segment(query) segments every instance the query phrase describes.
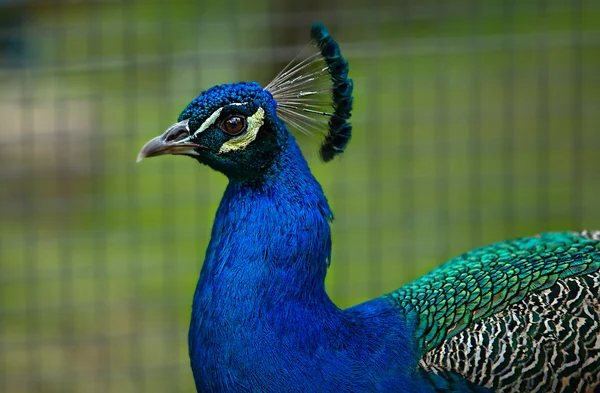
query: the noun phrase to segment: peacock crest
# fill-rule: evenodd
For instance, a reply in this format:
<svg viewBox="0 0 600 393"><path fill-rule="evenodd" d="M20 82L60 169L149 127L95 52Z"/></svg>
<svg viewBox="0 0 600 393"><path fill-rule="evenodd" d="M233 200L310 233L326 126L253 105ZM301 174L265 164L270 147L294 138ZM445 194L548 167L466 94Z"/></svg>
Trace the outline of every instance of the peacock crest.
<svg viewBox="0 0 600 393"><path fill-rule="evenodd" d="M315 23L311 30L311 41L264 89L270 92L277 103L277 114L292 129L305 134L311 135L320 133L325 137L320 149L320 154L323 161L328 162L336 155L343 152L351 137L352 125L347 121L350 117L353 103L353 81L348 76L348 62L341 53L339 46L322 23Z"/></svg>

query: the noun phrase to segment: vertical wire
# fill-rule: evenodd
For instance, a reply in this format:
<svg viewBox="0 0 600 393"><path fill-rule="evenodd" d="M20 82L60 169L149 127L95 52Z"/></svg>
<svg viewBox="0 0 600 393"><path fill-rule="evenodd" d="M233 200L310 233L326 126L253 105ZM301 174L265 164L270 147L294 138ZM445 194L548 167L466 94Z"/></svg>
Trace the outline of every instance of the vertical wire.
<svg viewBox="0 0 600 393"><path fill-rule="evenodd" d="M6 316L9 312L5 298L0 297L0 322L0 364L7 364L10 357L8 354L12 343L8 337L8 325ZM5 272L9 271L4 245L9 243L4 241L4 236L7 235L4 228L0 228L0 271ZM7 392L11 384L8 371L4 368L0 368L0 391ZM8 179L9 176L3 168L0 172L0 184L6 184L5 175ZM9 31L10 27L0 27L0 34L13 34ZM8 106L13 102L10 97L6 102ZM13 280L4 281L0 278L0 285ZM14 130L22 136L22 129ZM23 144L21 144L21 154L24 156ZM0 71L2 71L3 66L0 62ZM10 268L10 272L14 275L14 270ZM17 162L21 161L22 157L18 157ZM1 206L0 211L5 210ZM6 293L4 289L1 293Z"/></svg>
<svg viewBox="0 0 600 393"><path fill-rule="evenodd" d="M103 136L104 124L103 113L105 101L102 85L98 83L104 75L102 67L95 76L93 72L89 72L90 100L92 111L90 147L91 173L93 172L91 189L95 211L106 212L107 206L104 180L107 169L107 164L105 158L106 145ZM94 223L93 238L93 289L92 287L94 301L93 312L94 325L96 329L95 349L102 355L110 343L107 331L110 327L106 318L109 312L107 301L108 287L107 242L106 235L107 223L106 214L102 214L97 217L98 221ZM100 12L99 4L92 2L88 9L88 48L87 59L92 62L95 58L102 58L103 50L103 34L101 22L98 16ZM94 371L95 385L97 392L106 392L108 388L106 381L105 365L98 365Z"/></svg>
<svg viewBox="0 0 600 393"><path fill-rule="evenodd" d="M337 264L336 273L336 283L333 292L337 301L346 303L352 295L356 295L351 293L350 281L352 276L349 273L351 266L348 262L354 262L349 251L351 243L349 234L350 230L348 218L351 213L346 196L352 193L347 160L338 160L336 174L332 179L332 196L335 201L336 209L333 213L336 218L333 224L337 226L336 236L332 238L332 250L335 250L336 261L328 261L333 264Z"/></svg>
<svg viewBox="0 0 600 393"><path fill-rule="evenodd" d="M583 90L583 46L581 26L582 24L582 4L581 0L573 0L571 3L571 43L573 50L572 57L573 61L572 68L572 82L573 90L571 102L571 116L573 120L572 129L573 134L571 147L573 160L572 167L572 188L573 192L572 209L572 219L576 228L582 227L583 215L582 197L580 196L583 192L583 182L582 173L583 169L582 154L582 143L583 131L582 127L583 107L583 100L582 96Z"/></svg>
<svg viewBox="0 0 600 393"><path fill-rule="evenodd" d="M174 167L171 159L167 159L160 167L161 174L160 178L161 212L159 218L161 233L160 282L161 286L160 290L163 294L163 299L172 299L169 289L168 281L172 278L170 268L175 268L177 259L172 242L173 242L172 229L177 227L177 222L172 222L173 218L170 209L166 208L178 197L167 192L173 190L175 185L173 179ZM169 112L171 105L168 89L169 78L167 74L170 70L170 64L168 60L168 26L170 22L168 16L168 6L165 0L158 0L157 13L156 18L158 22L156 27L160 34L157 40L155 49L160 59L158 68L156 97L159 98L157 110L159 124L168 124L172 123ZM161 358L168 361L169 346L168 333L177 331L171 322L162 326L160 340L156 350L162 352ZM160 314L165 321L173 321L167 310L168 306L166 302L160 302ZM145 373L145 379L152 385L153 373ZM146 365L145 370L151 371L151 365ZM144 332L145 340L148 340L148 333ZM169 260L174 263L169 266Z"/></svg>
<svg viewBox="0 0 600 393"><path fill-rule="evenodd" d="M378 58L370 69L366 79L368 106L366 113L367 124L376 125L371 130L368 158L369 188L367 199L369 204L368 209L368 257L369 277L368 286L369 296L373 296L381 292L382 255L381 251L382 241L382 229L384 213L381 209L381 204L384 176L381 145L383 141L381 118L381 108L382 100L380 99L382 92L379 73L377 69L379 62ZM381 32L379 28L381 18L378 10L374 10L373 34L377 46Z"/></svg>
<svg viewBox="0 0 600 393"><path fill-rule="evenodd" d="M176 233L172 228L177 228L179 223L173 221L172 210L168 208L173 202L174 195L168 190L175 190L177 185L175 181L175 172L176 168L173 160L167 160L164 165L161 180L162 187L161 198L162 213L161 217L162 237L162 248L161 267L162 291L165 299L172 299L168 301L162 301L161 312L168 321L178 321L178 307L172 307L174 294L170 292L170 287L169 283L176 279L180 270L178 251L175 243L177 238ZM169 86L174 65L173 56L171 7L173 3L166 0L160 0L158 10L159 27L161 32L161 37L158 41L157 52L161 54L161 63L157 95L161 99L158 109L158 119L161 124L170 124L173 117L173 97ZM170 360L173 352L173 343L179 343L180 333L180 328L172 323L163 326L162 349L163 354L162 359ZM169 390L173 387L169 386Z"/></svg>
<svg viewBox="0 0 600 393"><path fill-rule="evenodd" d="M543 228L547 228L550 220L549 207L550 184L548 171L550 161L549 129L549 113L548 109L549 101L549 85L547 43L546 35L547 33L547 5L546 0L538 0L538 13L540 24L540 31L538 32L537 53L537 91L538 95L537 100L537 143L539 151L537 163L538 168L537 173L537 196L536 200L537 208L537 223Z"/></svg>
<svg viewBox="0 0 600 393"><path fill-rule="evenodd" d="M244 58L241 53L240 30L239 26L241 21L238 13L234 16L236 17L235 23L231 24L229 28L229 33L232 38L232 43L235 50L232 55L233 59L233 63L235 66L235 71L236 75L240 75L240 69L244 68L239 66L245 63ZM228 0L231 4L232 9L239 9L238 0Z"/></svg>
<svg viewBox="0 0 600 393"><path fill-rule="evenodd" d="M8 338L8 325L6 322L8 313L6 299L0 296L0 319L0 364L7 364L9 357L8 353L12 343ZM5 242L4 238L5 232L5 228L0 228L0 271L4 272L9 271L8 265L5 266L6 257L4 254L4 246ZM0 391L9 391L10 382L8 373L4 368L0 368ZM13 34L10 30L12 28L5 26L0 26L0 34ZM0 170L0 184L6 184L5 179L8 175L4 170ZM6 102L7 106L13 102L10 98L8 100L0 102L0 104ZM4 65L0 62L0 72L4 71L3 69ZM11 281L4 281L0 278L0 284ZM21 135L22 130L20 129L15 130ZM4 211L4 208L0 206L0 211ZM3 289L0 294L5 293ZM15 272L11 269L10 269L11 273ZM20 161L21 157L17 159Z"/></svg>
<svg viewBox="0 0 600 393"><path fill-rule="evenodd" d="M337 167L335 176L332 177L332 196L335 201L336 211L333 212L336 220L333 224L337 226L336 237L332 239L332 250L335 250L336 261L329 261L339 266L336 270L336 284L333 290L337 300L348 304L349 298L354 295L351 291L350 281L352 276L349 274L351 267L347 265L353 261L351 257L350 248L351 242L349 234L350 232L348 219L351 213L346 196L352 194L351 185L351 180L349 176L348 159L341 159L336 162ZM334 15L331 20L335 25L342 26L338 16ZM335 0L334 5L335 8L339 7L342 2ZM350 74L352 71L352 61L348 59L350 66ZM346 267L341 265L346 263Z"/></svg>
<svg viewBox="0 0 600 393"><path fill-rule="evenodd" d="M478 40L480 13L479 0L472 0L470 6L470 57L469 114L469 132L468 153L470 159L468 185L468 195L469 201L468 205L469 217L469 246L480 245L482 241L483 220L481 215L482 203L482 185L481 180L482 174L481 170L482 162L482 142L481 97L481 79L480 70L481 64L478 45Z"/></svg>
<svg viewBox="0 0 600 393"><path fill-rule="evenodd" d="M415 226L416 220L416 202L417 198L415 156L416 127L415 126L415 89L414 85L415 71L414 62L416 54L410 51L402 61L402 74L400 91L404 92L404 100L402 116L403 156L400 163L406 167L399 172L405 175L399 178L403 203L401 207L402 215L402 241L401 255L403 259L402 268L405 280L414 278L417 272L415 268L416 264L418 239ZM405 35L404 39L414 45L413 25L408 21L407 28L402 30ZM405 4L406 20L412 21L411 2Z"/></svg>
<svg viewBox="0 0 600 393"><path fill-rule="evenodd" d="M10 358L9 351L13 344L9 338L7 318L9 311L7 305L7 301L5 297L0 297L0 331L0 364L7 364ZM5 245L9 243L4 240L4 236L9 234L5 232L5 228L0 228L0 271L5 272L9 271L14 275L14 271L11 267L10 271L7 261L6 263L8 252L5 256ZM8 371L3 367L0 370L0 391L7 392L11 384ZM0 26L0 34L15 34L11 27L7 26ZM10 179L9 175L3 168L0 172L0 184L6 184L5 177ZM0 285L6 283L13 281L18 281L18 279L14 278L11 280L4 281L0 278ZM11 97L7 100L2 102L11 105L13 101ZM17 128L15 131L22 137L22 129ZM21 142L21 155L24 156L23 144ZM4 71L3 69L4 65L0 62L0 71ZM23 157L18 157L16 161L20 162ZM0 292L0 294L7 293L5 289ZM0 211L4 211L4 207L0 206ZM19 38L23 40L24 36Z"/></svg>
<svg viewBox="0 0 600 393"><path fill-rule="evenodd" d="M41 328L39 313L37 308L40 295L39 287L41 278L38 271L39 267L36 254L36 247L39 243L39 239L36 226L37 208L34 197L38 174L36 169L37 157L29 157L23 147L20 166L28 173L28 184L23 186L20 198L22 209L20 216L22 217L23 255L25 270L25 279L28 283L25 297L26 311L26 338L27 368L29 372L25 383L27 392L41 392L41 363L37 343L40 336ZM21 109L21 116L20 145L24 147L35 145L35 121L31 113L35 103L32 79L34 74L23 56L21 66L21 90L22 94ZM27 36L27 25L22 23L20 33L23 37Z"/></svg>
<svg viewBox="0 0 600 393"><path fill-rule="evenodd" d="M205 227L204 223L210 222L208 217L211 213L208 208L210 200L209 192L205 191L211 187L210 180L210 176L200 177L199 175L193 177L195 188L195 203L191 203L192 217L197 217L193 222L194 224L192 232L194 235L208 237L209 233ZM200 49L203 43L200 34L200 25L194 23L196 56L193 58L192 87L195 90L190 93L194 98L202 89L200 83L202 80L202 58ZM204 250L197 245L203 242L187 242L194 244L195 251L192 255L193 261L184 261L187 263L193 263L195 267L193 280L197 282L203 263L203 254ZM193 380L188 360L187 360L180 366L182 371L178 374L183 376L193 384ZM195 15L201 15L203 10L202 6L203 2L193 2ZM187 348L187 339L177 343L179 348ZM191 304L191 295L186 293L185 304ZM186 349L182 355L188 359L188 353ZM191 307L185 307L186 311L191 309ZM201 218L201 213L206 216ZM198 180L202 178L202 183Z"/></svg>
<svg viewBox="0 0 600 393"><path fill-rule="evenodd" d="M61 225L57 229L57 243L59 247L60 273L60 290L59 299L61 310L67 310L71 308L71 312L60 312L60 337L62 360L62 368L63 372L61 376L62 390L68 391L66 384L76 371L72 363L72 352L74 345L74 339L76 335L74 320L76 314L74 290L73 262L71 251L71 245L68 240L72 230L72 218L70 206L70 199L72 195L70 191L70 170L72 163L67 160L71 156L70 135L73 130L68 129L69 115L69 107L66 103L67 99L60 88L54 87L54 147L56 151L57 163L56 178L58 193L67 196L60 199ZM60 29L64 24L64 8L58 7L56 17L55 29L61 33L56 41L56 48L54 70L55 86L62 86L61 80L64 76L64 68L67 56L67 36Z"/></svg>
<svg viewBox="0 0 600 393"><path fill-rule="evenodd" d="M442 232L448 232L450 223L449 212L449 155L447 143L449 141L448 134L448 117L447 113L448 97L448 88L444 65L445 55L443 51L444 47L444 34L446 19L446 12L443 1L439 1L436 8L437 26L436 32L438 36L437 48L435 56L437 58L435 69L435 113L436 121L435 132L436 134L434 146L434 160L436 183L436 209L437 215L436 219L438 228L442 228ZM436 250L436 254L447 258L449 253L449 236L441 236L436 239L440 243L440 248Z"/></svg>
<svg viewBox="0 0 600 393"><path fill-rule="evenodd" d="M504 24L507 28L506 38L503 52L506 57L506 66L503 77L503 140L501 148L503 170L501 183L503 188L503 222L504 232L503 236L509 234L514 236L515 226L515 182L518 180L515 178L514 145L514 128L515 124L514 107L515 90L514 81L515 63L514 30L514 5L513 0L508 0L502 3L502 11Z"/></svg>
<svg viewBox="0 0 600 393"><path fill-rule="evenodd" d="M144 261L140 260L140 251L143 247L140 235L141 230L138 226L141 220L138 197L142 192L140 185L138 173L131 171L125 171L127 201L127 227L129 231L129 238L127 252L128 265L126 274L131 285L131 292L128 307L134 326L138 333L132 335L129 344L129 367L135 392L146 392L145 375L146 366L142 338L140 332L144 317L143 302L138 300L138 296L142 293L141 282L141 265ZM132 147L137 140L138 129L138 108L137 104L138 94L138 49L136 45L137 35L137 29L135 8L136 4L134 0L122 0L121 4L123 29L122 34L123 49L126 65L123 71L125 75L125 92L126 106L123 130L125 130L125 143Z"/></svg>

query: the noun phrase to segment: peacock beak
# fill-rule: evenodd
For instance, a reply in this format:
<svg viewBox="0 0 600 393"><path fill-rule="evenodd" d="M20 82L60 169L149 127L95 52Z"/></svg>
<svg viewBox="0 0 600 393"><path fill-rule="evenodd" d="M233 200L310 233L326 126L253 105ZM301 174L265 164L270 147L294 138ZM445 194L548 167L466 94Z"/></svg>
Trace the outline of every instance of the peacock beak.
<svg viewBox="0 0 600 393"><path fill-rule="evenodd" d="M199 148L203 148L203 146L190 142L190 132L188 124L188 119L186 119L173 125L161 135L152 139L144 145L137 157L137 162L139 162L145 158L169 154L186 155L200 155L195 149Z"/></svg>

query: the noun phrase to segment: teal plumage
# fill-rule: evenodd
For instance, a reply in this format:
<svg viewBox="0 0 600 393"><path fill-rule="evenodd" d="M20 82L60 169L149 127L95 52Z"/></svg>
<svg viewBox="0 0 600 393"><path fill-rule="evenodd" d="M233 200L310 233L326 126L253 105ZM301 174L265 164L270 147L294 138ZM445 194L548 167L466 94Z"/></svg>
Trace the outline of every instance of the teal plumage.
<svg viewBox="0 0 600 393"><path fill-rule="evenodd" d="M490 388L498 392L592 392L600 386L600 271L600 232L586 232L579 233L547 233L534 237L502 242L469 252L451 260L423 277L386 296L388 300L416 325L415 338L424 355L418 365L425 371L444 376L449 373L459 374L476 385Z"/></svg>
<svg viewBox="0 0 600 393"><path fill-rule="evenodd" d="M586 238L574 233L546 233L535 237L506 241L471 251L451 260L423 277L386 296L394 305L408 314L415 312L421 316L416 333L422 348L428 350L440 345L442 341L455 335L476 320L484 319L524 299L527 295L547 289L556 284L557 280L594 273L600 270L600 244L595 240Z"/></svg>
<svg viewBox="0 0 600 393"><path fill-rule="evenodd" d="M166 154L186 155L226 175L230 180L216 215L211 237L194 296L189 334L190 359L198 392L391 392L446 393L473 392L590 393L600 391L600 232L553 233L501 242L463 254L396 291L342 311L326 294L324 282L331 258L331 210L321 187L312 174L289 128L325 134L320 151L323 161L329 161L344 150L351 136L352 80L348 78L348 63L322 23L313 25L311 37L319 52L287 67L265 89L255 82L216 86L203 92L183 110L177 122L144 146L137 159Z"/></svg>

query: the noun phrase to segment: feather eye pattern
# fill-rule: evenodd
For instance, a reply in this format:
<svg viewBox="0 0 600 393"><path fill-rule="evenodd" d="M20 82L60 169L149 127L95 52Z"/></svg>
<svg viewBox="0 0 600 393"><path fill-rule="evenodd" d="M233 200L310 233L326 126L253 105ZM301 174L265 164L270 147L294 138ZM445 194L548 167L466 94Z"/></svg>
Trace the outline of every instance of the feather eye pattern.
<svg viewBox="0 0 600 393"><path fill-rule="evenodd" d="M351 115L353 100L353 82L348 77L348 63L341 53L338 43L331 36L323 24L316 22L311 28L311 41L264 89L270 92L277 103L277 114L290 127L302 133L310 135L320 134L325 136L320 148L320 156L324 162L328 162L344 150L351 137L352 126L348 121ZM308 47L316 48L318 52L306 55Z"/></svg>

